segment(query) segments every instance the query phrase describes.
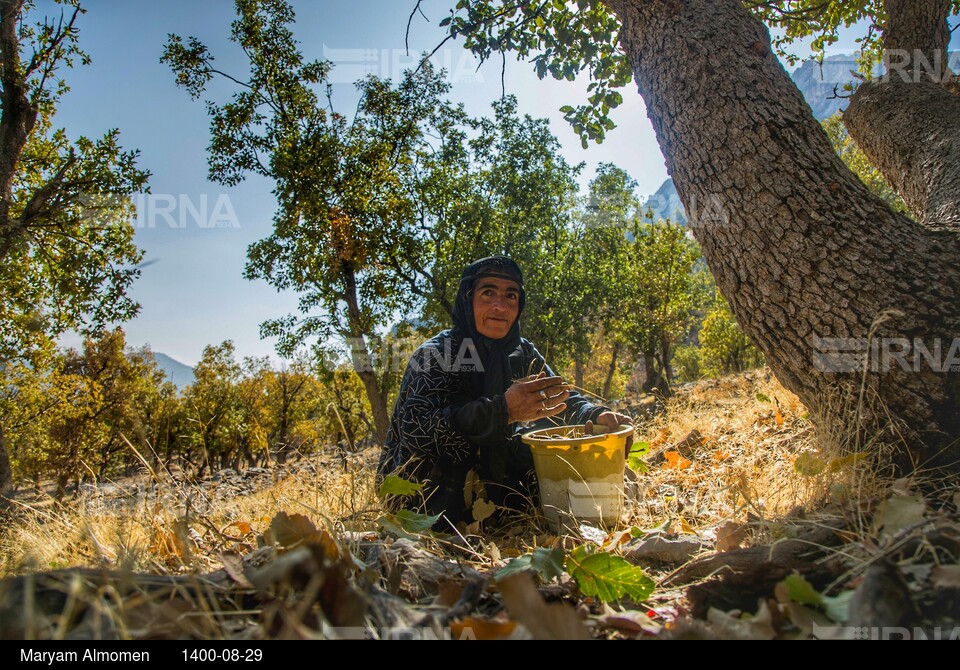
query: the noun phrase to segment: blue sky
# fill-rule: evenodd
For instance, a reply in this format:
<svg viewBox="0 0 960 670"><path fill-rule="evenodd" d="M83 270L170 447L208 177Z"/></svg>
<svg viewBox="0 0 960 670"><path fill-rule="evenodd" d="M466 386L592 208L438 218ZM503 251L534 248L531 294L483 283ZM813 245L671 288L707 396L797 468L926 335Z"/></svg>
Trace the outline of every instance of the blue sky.
<svg viewBox="0 0 960 670"><path fill-rule="evenodd" d="M205 345L233 339L239 356L275 356L272 341L259 339L260 322L296 311L296 297L277 292L264 282L249 282L242 277L248 245L270 234L275 202L269 181L254 177L231 189L207 181L208 119L204 105L175 87L172 73L158 61L169 33L199 37L216 57L218 68L244 78L244 55L227 39L234 14L232 0L96 0L79 22L81 47L91 56L93 64L65 73L72 90L63 97L56 120L74 138L82 134L92 138L119 127L124 148L141 150L140 166L151 171L151 196L139 199L136 239L150 262L131 293L142 305L140 316L124 325L129 345L148 345L190 365L197 363ZM420 51L433 49L445 35L437 25L453 3L446 0L425 0L421 5L430 22L415 16L410 37L411 58L404 51L404 35L413 0L293 0L298 19L294 31L307 58L328 58L334 62L334 102L338 109L349 112L355 99L351 80L368 73L397 78ZM521 112L549 119L570 163L587 162L583 181L589 180L599 162L614 162L638 180L640 193L652 194L668 175L640 96L627 91L615 119L620 126L605 144L584 151L557 109L585 98L586 82L539 81L530 65L507 59L506 92L517 95ZM500 60L479 69L460 42L447 42L435 59L451 71L454 99L462 101L472 115L489 114L489 104L501 95ZM225 102L233 89L215 84L206 97ZM65 344L76 345L76 338L65 338ZM41 11L51 3L38 2Z"/></svg>

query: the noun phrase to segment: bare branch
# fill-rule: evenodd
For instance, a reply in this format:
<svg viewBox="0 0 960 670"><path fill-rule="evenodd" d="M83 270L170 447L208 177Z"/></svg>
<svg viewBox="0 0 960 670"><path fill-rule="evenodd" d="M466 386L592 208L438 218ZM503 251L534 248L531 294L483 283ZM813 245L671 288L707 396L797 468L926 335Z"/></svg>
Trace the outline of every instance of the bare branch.
<svg viewBox="0 0 960 670"><path fill-rule="evenodd" d="M412 21L416 13L419 11L421 15L428 23L429 20L420 8L422 0L418 0L408 19L405 35L405 41L406 55L409 56L409 37Z"/></svg>

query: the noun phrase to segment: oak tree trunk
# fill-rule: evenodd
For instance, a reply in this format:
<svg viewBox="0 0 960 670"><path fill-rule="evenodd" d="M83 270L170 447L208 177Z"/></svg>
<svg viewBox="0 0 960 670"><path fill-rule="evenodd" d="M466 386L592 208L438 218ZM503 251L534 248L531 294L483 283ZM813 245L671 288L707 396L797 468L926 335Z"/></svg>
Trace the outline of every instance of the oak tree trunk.
<svg viewBox="0 0 960 670"><path fill-rule="evenodd" d="M13 483L13 478L12 469L7 448L4 431L2 426L0 426L0 507L2 507L2 500L12 491Z"/></svg>
<svg viewBox="0 0 960 670"><path fill-rule="evenodd" d="M876 435L888 414L914 435L906 442L917 451L900 463L923 464L960 436L960 371L945 370L949 350L960 333L960 237L951 230L932 230L890 210L844 166L802 96L772 51L768 30L736 0L608 0L622 24L620 42L629 59L664 156L710 268L742 328L760 348L776 377L822 419L838 418L833 410L849 397L880 400L879 406L863 401L854 413L839 418ZM856 353L867 354L866 375ZM928 360L918 353L921 347L932 352ZM955 459L959 450L956 444L947 451Z"/></svg>
<svg viewBox="0 0 960 670"><path fill-rule="evenodd" d="M960 97L954 94L954 76L946 66L950 34L947 19L951 9L949 0L885 0L888 18L883 35L885 55L883 77L858 87L844 116L844 122L853 138L901 196L919 222L930 228L960 232Z"/></svg>
<svg viewBox="0 0 960 670"><path fill-rule="evenodd" d="M38 107L29 100L29 84L25 81L19 50L18 22L24 0L0 0L0 85L0 105L2 112L0 123L0 261L2 261L15 243L21 231L20 222L10 218L17 163L38 116Z"/></svg>
<svg viewBox="0 0 960 670"><path fill-rule="evenodd" d="M584 386L584 367L582 354L577 353L574 358L574 385L582 389Z"/></svg>
<svg viewBox="0 0 960 670"><path fill-rule="evenodd" d="M613 382L617 368L618 359L621 347L620 343L615 341L613 344L613 349L610 363L604 383L601 395L604 399L609 399Z"/></svg>
<svg viewBox="0 0 960 670"><path fill-rule="evenodd" d="M350 347L353 366L364 386L372 412L377 443L382 445L386 440L390 419L386 404L386 395L380 379L373 367L366 340L358 297L358 289L355 275L351 269L344 267L345 300L347 305L349 328L346 334L350 339Z"/></svg>

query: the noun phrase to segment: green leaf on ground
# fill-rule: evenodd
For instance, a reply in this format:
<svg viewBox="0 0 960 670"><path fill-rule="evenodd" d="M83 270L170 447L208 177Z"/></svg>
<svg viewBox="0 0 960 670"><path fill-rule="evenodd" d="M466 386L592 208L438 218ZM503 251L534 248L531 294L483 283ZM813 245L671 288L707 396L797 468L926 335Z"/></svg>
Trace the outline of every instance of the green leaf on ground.
<svg viewBox="0 0 960 670"><path fill-rule="evenodd" d="M830 596L819 593L801 574L794 573L784 579L780 586L784 589L786 597L795 602L804 605L808 605L820 608L833 622L844 623L849 619L849 607L854 591L846 591L836 596Z"/></svg>
<svg viewBox="0 0 960 670"><path fill-rule="evenodd" d="M796 572L783 579L783 583L786 588L786 594L792 600L798 603L806 605L821 605L823 596L802 576Z"/></svg>
<svg viewBox="0 0 960 670"><path fill-rule="evenodd" d="M801 475L807 477L815 477L823 473L827 467L827 463L816 455L810 452L804 452L798 456L794 463L794 470Z"/></svg>
<svg viewBox="0 0 960 670"><path fill-rule="evenodd" d="M386 514L378 520L378 525L386 532L402 538L415 539L419 535L428 532L440 518L441 514L430 516L407 510L401 510L393 514Z"/></svg>
<svg viewBox="0 0 960 670"><path fill-rule="evenodd" d="M646 457L650 450L651 445L647 442L635 442L631 447L627 457L627 465L632 471L641 473L647 471L647 466L643 459Z"/></svg>
<svg viewBox="0 0 960 670"><path fill-rule="evenodd" d="M496 572L495 579L499 581L519 572L534 571L546 582L562 576L564 569L564 551L560 548L551 549L543 548L537 548L532 553L512 559L502 568Z"/></svg>
<svg viewBox="0 0 960 670"><path fill-rule="evenodd" d="M379 488L378 493L379 497L384 497L388 495L395 495L402 496L411 495L420 492L423 488L423 484L410 481L395 475L389 475L384 479Z"/></svg>
<svg viewBox="0 0 960 670"><path fill-rule="evenodd" d="M858 452L846 456L832 459L829 463L829 469L831 473L836 473L848 467L854 466L860 461L871 455L867 452Z"/></svg>
<svg viewBox="0 0 960 670"><path fill-rule="evenodd" d="M770 403L771 399L766 395L764 393L758 392L756 395L756 399L761 402Z"/></svg>
<svg viewBox="0 0 960 670"><path fill-rule="evenodd" d="M581 592L587 596L596 597L605 602L612 602L628 596L635 601L642 602L653 592L655 585L645 574L642 569L631 564L622 557L603 552L597 552L595 546L587 544L574 549L566 559L566 570L577 582Z"/></svg>

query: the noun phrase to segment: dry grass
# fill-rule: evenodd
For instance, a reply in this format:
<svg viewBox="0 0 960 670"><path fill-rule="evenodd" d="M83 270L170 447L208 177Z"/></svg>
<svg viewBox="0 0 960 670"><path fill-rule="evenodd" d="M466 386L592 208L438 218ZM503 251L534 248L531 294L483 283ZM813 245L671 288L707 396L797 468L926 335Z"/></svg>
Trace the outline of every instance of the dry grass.
<svg viewBox="0 0 960 670"><path fill-rule="evenodd" d="M724 521L763 521L800 513L832 500L838 502L873 491L880 487L869 457L849 457L848 436L813 427L806 407L765 370L747 374L702 382L670 399L664 414L638 430L637 439L647 441L654 453L680 452L684 458L658 462L638 478L639 494L632 510L634 524L643 527L656 527L671 519L678 527L699 532L711 530ZM819 464L824 472L813 475Z"/></svg>
<svg viewBox="0 0 960 670"><path fill-rule="evenodd" d="M0 538L0 577L75 566L107 567L149 572L204 572L220 567L219 552L230 550L246 552L256 548L256 538L264 532L278 511L303 514L332 530L359 530L372 528L381 511L374 484L375 450L353 456L346 472L339 458L326 454L308 456L274 474L276 480L250 494L232 495L229 484L191 485L163 473L142 476L137 482L124 482L109 495L86 493L61 505L48 496L36 496L15 502Z"/></svg>
<svg viewBox="0 0 960 670"><path fill-rule="evenodd" d="M122 576L105 586L92 578L83 594L87 617L73 629L70 612L80 578L71 571L36 578L46 590L67 594L66 604L42 617L21 616L20 602L0 592L0 618L29 626L14 636L55 638L68 631L80 637L170 637L279 639L324 637L322 617L341 617L343 604L366 602L363 625L372 626L371 612L379 612L381 626L410 626L430 612L444 621L459 599L442 593L445 581L480 583L475 601L457 617L476 611L484 617L501 615L495 588L487 590L487 578L510 558L542 546L570 548L592 538L551 535L542 514L507 517L495 528L487 521L469 537L423 535L419 543L347 531L373 531L384 511L376 494L374 476L379 449L368 449L344 462L334 453L310 454L272 470L229 475L192 483L171 472L148 473L135 480L106 482L62 506L46 495L25 496L14 503L0 531L0 578L79 566L109 568ZM834 421L812 423L805 407L765 370L687 386L667 403L665 413L637 427L636 441L650 443L647 470L628 484L625 525L699 535L698 542L683 541L701 556L675 571L680 559L656 559L643 568L659 587L635 614L646 622L652 609L668 631L692 609L685 585L713 574L716 565L736 554L767 557L767 551L800 543L819 547L835 581L816 587L832 594L853 589L853 580L887 559L922 568L955 564L960 502L950 481L919 499L914 481L894 481L875 464L890 462L878 444L862 444L854 427L864 400L861 393L834 400ZM910 586L931 609L930 621L955 620L953 601L942 601L932 578L915 577ZM574 599L582 613L596 621L612 611L570 591L570 579L545 586L554 599ZM243 554L270 597L249 602L255 592L233 582L237 558L224 552ZM732 528L748 543L765 546L732 553L711 542ZM830 502L850 523L838 535L818 510ZM801 526L824 529L842 545L791 535ZM349 577L361 561L383 572L376 580ZM129 570L139 581L122 596L103 591L121 584ZM318 538L315 525L331 532L310 549L292 549L305 537ZM906 521L878 511L892 499L894 513L913 510ZM291 545L280 541L277 528L286 523L296 537ZM600 534L607 548L633 533ZM781 604L777 611L796 628L792 605ZM701 571L676 584L670 579L691 566ZM269 529L276 548L255 551ZM339 547L317 559L317 548L339 543ZM318 593L327 578L334 584L341 569L340 585ZM722 637L728 633L717 624L706 633ZM228 590L212 593L215 575ZM280 512L305 515L310 521L279 516ZM808 519L803 524L779 522L796 516ZM894 525L881 528L872 512ZM805 632L784 628L779 633L804 636ZM376 586L377 594L358 592Z"/></svg>
<svg viewBox="0 0 960 670"><path fill-rule="evenodd" d="M152 572L206 572L220 567L219 553L226 550L250 552L277 512L300 513L336 534L345 530L373 530L382 511L374 485L377 449L352 456L348 473L334 454L310 455L274 472L274 479L252 493L231 496L228 484L187 485L163 472L142 479L136 494L112 499L88 495L62 506L43 498L19 501L0 536L0 575L5 576L72 566L100 566ZM628 500L628 521L635 526L652 529L669 522L672 530L700 533L708 537L725 521L750 522L762 531L766 522L833 499L838 501L860 495L875 485L868 459L846 464L840 461L843 436L815 432L803 405L764 370L749 374L702 382L670 399L666 412L652 422L639 426L636 439L652 445L649 471L638 476L636 488ZM516 520L494 532L504 557L553 542L541 517ZM820 463L837 465L816 476L802 476L794 466L802 453ZM663 456L696 431L702 438L682 447L684 459L665 461Z"/></svg>

